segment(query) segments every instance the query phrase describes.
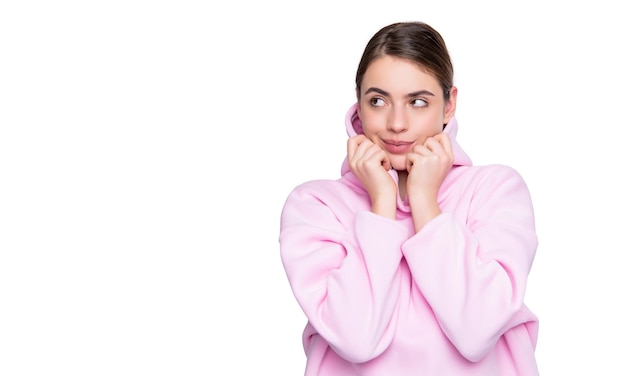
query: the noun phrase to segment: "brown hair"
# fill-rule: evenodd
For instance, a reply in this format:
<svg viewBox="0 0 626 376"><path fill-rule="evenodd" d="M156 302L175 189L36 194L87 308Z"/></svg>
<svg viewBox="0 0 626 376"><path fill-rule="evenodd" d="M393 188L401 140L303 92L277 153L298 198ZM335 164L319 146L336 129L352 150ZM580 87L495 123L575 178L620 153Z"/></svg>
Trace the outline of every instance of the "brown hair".
<svg viewBox="0 0 626 376"><path fill-rule="evenodd" d="M434 28L423 22L399 22L384 27L374 34L366 46L357 69L356 78L356 90L360 99L362 79L369 65L376 59L386 55L409 60L416 63L437 79L443 90L445 100L449 100L450 90L453 85L453 67L444 39Z"/></svg>

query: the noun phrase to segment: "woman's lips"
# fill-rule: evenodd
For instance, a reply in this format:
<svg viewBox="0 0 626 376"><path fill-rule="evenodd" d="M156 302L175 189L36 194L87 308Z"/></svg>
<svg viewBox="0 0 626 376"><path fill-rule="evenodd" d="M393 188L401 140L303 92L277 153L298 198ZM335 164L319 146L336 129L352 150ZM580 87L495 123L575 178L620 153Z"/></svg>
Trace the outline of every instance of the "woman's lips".
<svg viewBox="0 0 626 376"><path fill-rule="evenodd" d="M407 153L411 150L413 143L414 142L408 142L389 140L383 140L383 142L385 149L389 152L393 154L403 154Z"/></svg>

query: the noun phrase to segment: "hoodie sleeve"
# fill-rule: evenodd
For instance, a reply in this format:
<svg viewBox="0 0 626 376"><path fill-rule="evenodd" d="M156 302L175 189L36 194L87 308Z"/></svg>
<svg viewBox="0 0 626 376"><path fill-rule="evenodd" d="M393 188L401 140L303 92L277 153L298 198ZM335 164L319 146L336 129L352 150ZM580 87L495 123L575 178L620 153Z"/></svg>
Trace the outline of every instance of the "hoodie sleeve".
<svg viewBox="0 0 626 376"><path fill-rule="evenodd" d="M400 288L400 277L401 245L409 236L408 230L394 221L374 214L366 210L353 212L336 196L320 195L300 186L289 195L282 212L280 238L281 258L294 294L310 323L338 354L349 361L359 363L372 359L384 351L392 340L396 323L395 314Z"/></svg>
<svg viewBox="0 0 626 376"><path fill-rule="evenodd" d="M537 244L532 203L526 184L515 170L504 166L497 166L492 168L477 181L466 219L455 217L451 212L444 212L426 224L421 231L406 242L402 249L415 281L430 305L444 333L464 357L471 361L479 361L491 350L504 332L522 322L521 314L527 279L535 254Z"/></svg>

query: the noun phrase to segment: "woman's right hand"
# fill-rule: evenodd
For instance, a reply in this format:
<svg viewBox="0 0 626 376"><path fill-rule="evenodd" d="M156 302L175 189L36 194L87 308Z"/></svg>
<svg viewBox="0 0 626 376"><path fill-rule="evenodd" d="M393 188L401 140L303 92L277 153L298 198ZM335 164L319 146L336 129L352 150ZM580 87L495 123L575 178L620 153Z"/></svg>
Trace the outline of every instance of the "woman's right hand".
<svg viewBox="0 0 626 376"><path fill-rule="evenodd" d="M389 157L385 151L377 145L372 142L365 136L361 134L348 139L348 162L352 171L367 191L370 197L372 205L372 212L392 219L396 219L396 208L397 186L395 182L387 171L391 168L391 163Z"/></svg>

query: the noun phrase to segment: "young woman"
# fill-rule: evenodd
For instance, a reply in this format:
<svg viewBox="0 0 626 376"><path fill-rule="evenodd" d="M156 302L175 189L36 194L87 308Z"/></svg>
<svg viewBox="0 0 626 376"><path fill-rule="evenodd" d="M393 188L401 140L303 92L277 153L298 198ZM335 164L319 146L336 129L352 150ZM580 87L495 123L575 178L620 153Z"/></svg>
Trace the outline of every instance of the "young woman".
<svg viewBox="0 0 626 376"><path fill-rule="evenodd" d="M538 319L524 304L525 286L537 247L533 208L529 191L522 177L513 168L502 165L475 166L455 140L457 129L455 114L457 89L453 84L453 67L444 41L438 32L423 22L404 22L385 26L368 42L356 73L356 102L346 114L347 152L340 179L311 181L299 185L288 196L282 212L280 236L281 257L291 287L308 320L302 337L307 360L305 375L396 375L499 375L539 375L534 354L538 330Z"/></svg>

